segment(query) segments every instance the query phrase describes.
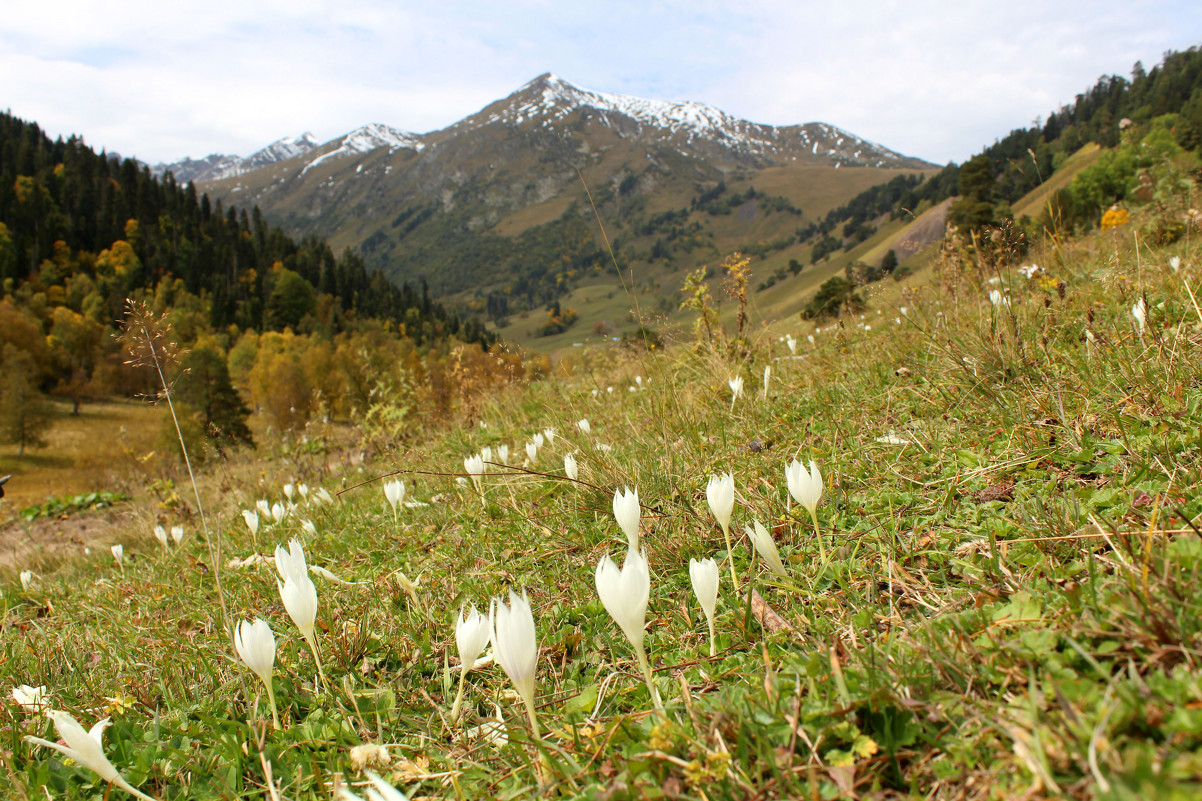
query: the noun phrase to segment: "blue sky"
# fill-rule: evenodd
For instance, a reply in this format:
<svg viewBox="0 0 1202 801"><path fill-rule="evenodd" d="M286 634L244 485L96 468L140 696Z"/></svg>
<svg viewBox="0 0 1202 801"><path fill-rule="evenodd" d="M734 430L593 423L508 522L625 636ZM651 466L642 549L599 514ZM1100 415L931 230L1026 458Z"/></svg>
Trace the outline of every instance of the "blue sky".
<svg viewBox="0 0 1202 801"><path fill-rule="evenodd" d="M247 0L11 3L0 26L0 106L40 123L51 135L81 133L90 144L153 162L218 152L245 155L278 138L311 130L322 142L373 121L420 133L450 125L547 70L588 89L670 100L698 100L759 123L828 122L905 153L940 163L965 160L985 144L1071 100L1102 74L1127 74L1137 59L1150 69L1166 50L1202 44L1202 11L1195 2L1013 0L1009 2L821 2L778 0L595 3L537 0L410 2L303 0Z"/></svg>

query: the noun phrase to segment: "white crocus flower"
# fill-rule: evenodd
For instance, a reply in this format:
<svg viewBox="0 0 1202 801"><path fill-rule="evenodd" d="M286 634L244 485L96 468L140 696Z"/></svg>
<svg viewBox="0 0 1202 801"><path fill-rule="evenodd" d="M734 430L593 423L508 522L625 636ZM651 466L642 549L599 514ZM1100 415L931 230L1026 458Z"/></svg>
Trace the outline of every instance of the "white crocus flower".
<svg viewBox="0 0 1202 801"><path fill-rule="evenodd" d="M490 639L495 656L523 701L531 726L532 734L536 739L540 735L534 705L538 649L537 638L532 610L525 594L519 596L510 590L508 607L501 599L493 598L490 604Z"/></svg>
<svg viewBox="0 0 1202 801"><path fill-rule="evenodd" d="M452 721L458 720L465 688L466 676L488 644L491 636L488 618L484 617L473 604L466 618L461 608L456 626L456 642L461 666L459 688L451 712Z"/></svg>
<svg viewBox="0 0 1202 801"><path fill-rule="evenodd" d="M622 491L615 490L613 505L613 512L616 520L627 537L629 550L635 551L639 550L639 536L640 508L637 487L633 490L627 487Z"/></svg>
<svg viewBox="0 0 1202 801"><path fill-rule="evenodd" d="M759 521L754 520L754 528L745 526L745 531L752 542L757 552L772 572L787 578L788 574L780 558L778 550L771 535Z"/></svg>
<svg viewBox="0 0 1202 801"><path fill-rule="evenodd" d="M301 498L307 502L309 494L309 488L307 484L302 483L298 483L296 488Z"/></svg>
<svg viewBox="0 0 1202 801"><path fill-rule="evenodd" d="M66 711L52 710L46 713L53 721L61 739L65 741L65 745L29 735L24 738L27 742L57 750L65 756L99 775L102 779L145 801L155 801L151 797L136 789L123 778L104 754L102 738L104 729L111 723L108 718L100 720L90 730L86 730Z"/></svg>
<svg viewBox="0 0 1202 801"><path fill-rule="evenodd" d="M796 354L797 341L791 335L787 336L785 341L788 348L791 354Z"/></svg>
<svg viewBox="0 0 1202 801"><path fill-rule="evenodd" d="M730 563L732 586L737 588L738 584L733 562L733 550L729 534L729 527L734 504L734 485L733 474L729 473L721 476L712 476L707 484L706 491L707 501L710 509L722 529Z"/></svg>
<svg viewBox="0 0 1202 801"><path fill-rule="evenodd" d="M502 464L508 464L509 454L509 446L506 444L502 444L497 447L497 461Z"/></svg>
<svg viewBox="0 0 1202 801"><path fill-rule="evenodd" d="M273 722L276 729L280 727L272 680L272 675L276 653L276 642L269 624L260 617L252 621L240 621L234 632L234 645L239 658L260 678L266 689L272 713Z"/></svg>
<svg viewBox="0 0 1202 801"><path fill-rule="evenodd" d="M744 380L742 376L736 376L728 380L729 387L732 393L732 402L731 407L733 411L735 403L742 394L744 385Z"/></svg>
<svg viewBox="0 0 1202 801"><path fill-rule="evenodd" d="M47 695L47 687L41 686L20 685L12 689L11 694L13 699L23 711L31 713L38 713L48 708Z"/></svg>
<svg viewBox="0 0 1202 801"><path fill-rule="evenodd" d="M711 557L703 560L690 559L689 569L692 588L706 616L709 632L710 654L711 658L716 655L715 632L715 614L719 583L719 569L717 564Z"/></svg>
<svg viewBox="0 0 1202 801"><path fill-rule="evenodd" d="M255 511L249 510L243 510L242 513L243 518L248 528L252 534L252 536L257 535L260 524L259 514Z"/></svg>
<svg viewBox="0 0 1202 801"><path fill-rule="evenodd" d="M627 554L624 566L621 571L607 554L599 561L595 576L597 592L605 608L621 629L633 648L653 702L658 710L663 707L654 684L649 661L644 647L646 612L649 600L650 580L648 563L642 553L632 549Z"/></svg>
<svg viewBox="0 0 1202 801"><path fill-rule="evenodd" d="M583 418L578 421L576 425L581 432L587 435L591 433L591 426L590 422L587 418Z"/></svg>
<svg viewBox="0 0 1202 801"><path fill-rule="evenodd" d="M288 549L278 545L274 554L275 564L281 581L290 577L303 577L307 575L307 562L302 543L294 538L289 541Z"/></svg>
<svg viewBox="0 0 1202 801"><path fill-rule="evenodd" d="M795 460L786 466L785 470L788 492L796 501L810 512L815 531L818 538L824 563L826 558L824 542L819 531L816 515L816 508L823 492L823 481L820 471L812 459L808 471L801 462Z"/></svg>
<svg viewBox="0 0 1202 801"><path fill-rule="evenodd" d="M397 515L397 507L404 500L406 489L404 483L398 479L390 482L386 482L383 487L386 498L392 508L395 522Z"/></svg>
<svg viewBox="0 0 1202 801"><path fill-rule="evenodd" d="M271 515L271 507L269 503L266 499L261 499L256 502L256 508L259 515L264 518L269 518Z"/></svg>
<svg viewBox="0 0 1202 801"><path fill-rule="evenodd" d="M29 591L32 585L34 577L34 573L29 570L24 570L19 573L19 578L23 591Z"/></svg>
<svg viewBox="0 0 1202 801"><path fill-rule="evenodd" d="M564 458L564 467L566 477L574 481L578 480L579 476L578 465L576 460L573 455L567 454Z"/></svg>
<svg viewBox="0 0 1202 801"><path fill-rule="evenodd" d="M311 521L307 519L303 519L301 522L301 527L303 531L310 535L315 536L317 535L317 530L315 524Z"/></svg>
<svg viewBox="0 0 1202 801"><path fill-rule="evenodd" d="M169 543L167 530L162 525L156 525L153 530L153 534L160 544L164 549L168 548Z"/></svg>
<svg viewBox="0 0 1202 801"><path fill-rule="evenodd" d="M315 625L318 602L316 589L307 572L299 576L288 575L283 582L278 584L280 595L286 610L306 641L313 655L322 683L326 683L318 651L315 633Z"/></svg>
<svg viewBox="0 0 1202 801"><path fill-rule="evenodd" d="M1146 303L1142 295L1131 308L1131 314L1136 323L1137 332L1142 336L1146 328L1147 314L1147 310Z"/></svg>
<svg viewBox="0 0 1202 801"><path fill-rule="evenodd" d="M525 444L525 449L528 461L533 465L536 461L538 456L539 446L537 443L532 441Z"/></svg>
<svg viewBox="0 0 1202 801"><path fill-rule="evenodd" d="M319 487L315 493L315 497L320 503L331 504L335 501L332 495L323 487Z"/></svg>
<svg viewBox="0 0 1202 801"><path fill-rule="evenodd" d="M551 427L547 427L549 428L544 428L543 433L545 437L547 444L553 444L556 434L556 430Z"/></svg>
<svg viewBox="0 0 1202 801"><path fill-rule="evenodd" d="M293 501L293 497L295 492L295 486L291 483L287 483L283 485L283 490L286 497L289 502Z"/></svg>
<svg viewBox="0 0 1202 801"><path fill-rule="evenodd" d="M489 468L489 464L493 461L493 453L491 447L485 447L481 449L480 455L484 471L487 472Z"/></svg>
<svg viewBox="0 0 1202 801"><path fill-rule="evenodd" d="M1171 270L1175 273L1179 272L1181 260L1179 256L1174 256L1170 258L1169 263Z"/></svg>
<svg viewBox="0 0 1202 801"><path fill-rule="evenodd" d="M122 544L114 544L110 549L113 556L123 573L123 561L124 549Z"/></svg>
<svg viewBox="0 0 1202 801"><path fill-rule="evenodd" d="M477 454L463 459L464 469L475 486L478 492L482 491L482 476L484 472L484 467L482 455Z"/></svg>
<svg viewBox="0 0 1202 801"><path fill-rule="evenodd" d="M173 526L171 529L171 535L174 542L178 547L181 544L184 537L184 528L181 526Z"/></svg>
<svg viewBox="0 0 1202 801"><path fill-rule="evenodd" d="M284 504L277 502L271 506L270 513L274 522L278 524L284 519L287 513L287 509Z"/></svg>

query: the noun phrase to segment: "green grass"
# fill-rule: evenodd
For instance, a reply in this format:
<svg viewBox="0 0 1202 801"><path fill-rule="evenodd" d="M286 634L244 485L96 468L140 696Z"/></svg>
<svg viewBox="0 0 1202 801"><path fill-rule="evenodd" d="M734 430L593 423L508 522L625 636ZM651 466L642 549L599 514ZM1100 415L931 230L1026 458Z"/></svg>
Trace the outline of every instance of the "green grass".
<svg viewBox="0 0 1202 801"><path fill-rule="evenodd" d="M1012 304L995 311L987 299L987 275L946 265L904 288L909 315L901 326L869 311L869 332L850 319L808 342L797 325L799 360L769 337L733 361L714 348L576 359L571 374L487 398L480 425L456 425L393 457L342 471L318 460L266 462L263 476L214 474L205 495L223 548L218 560L229 616L267 618L280 642L274 682L284 728L273 732L261 685L233 656L209 558L192 522L183 548L164 551L145 533L127 539L124 574L106 552L48 569L28 591L6 575L1 662L11 683L46 684L53 704L90 723L111 713L105 751L131 783L157 798L329 798L334 781L363 782L349 749L364 742L385 743L393 761L376 769L413 798L949 798L1195 798L1202 789L1202 687L1199 588L1202 445L1202 318L1184 287L1199 283L1202 252L1196 245L1135 253L1127 230L1032 254L1049 272L1044 280L1002 275ZM469 674L463 722L447 720L455 689L455 616L464 603L482 608L511 587L529 593L539 641L537 704L543 737L532 742L519 701L496 665ZM627 643L597 599L592 577L601 555L621 556L625 541L610 513L613 491L637 484L652 582L646 643L666 713L657 717ZM732 555L744 586L733 588L723 567L718 609L718 656L709 659L704 618L689 588L688 558L727 555L704 496L707 478L730 470L737 485L733 535L757 519L773 530L791 577L772 581L739 535ZM108 788L92 774L22 740L27 733L54 738L45 719L7 704L0 781L9 798L102 799ZM316 684L314 662L281 605L271 564L229 568L227 560L270 551L293 535L303 538L309 558L355 586L318 580L318 639L330 688ZM292 477L343 492L334 506L307 507L251 538L238 513ZM516 463L529 436L548 425L559 431L534 465L492 471L482 498L455 481L465 455L506 442ZM817 515L830 559L824 562L807 513L786 502L783 467L792 458L816 459L827 484ZM398 470L421 507L402 509L395 523L377 478ZM465 735L500 712L509 740L502 748ZM1137 335L1128 310L1141 292L1152 310L1149 330ZM747 604L752 587L779 616L766 626ZM746 396L732 406L726 379L737 372L746 377ZM581 483L559 478L568 452L578 455ZM774 369L768 399L759 397L764 365ZM651 380L644 392L625 391L635 374ZM593 423L590 437L574 428L582 416ZM1181 274L1166 267L1172 254L1182 255Z"/></svg>

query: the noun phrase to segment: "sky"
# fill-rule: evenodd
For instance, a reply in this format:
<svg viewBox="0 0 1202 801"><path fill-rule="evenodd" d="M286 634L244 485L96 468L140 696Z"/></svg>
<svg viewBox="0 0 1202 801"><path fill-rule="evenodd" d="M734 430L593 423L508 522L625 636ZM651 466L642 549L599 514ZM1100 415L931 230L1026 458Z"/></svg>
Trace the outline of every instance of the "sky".
<svg viewBox="0 0 1202 801"><path fill-rule="evenodd" d="M1105 74L1128 75L1138 59L1149 69L1167 52L1202 44L1202 9L1195 0L1126 0L895 1L727 0L573 2L569 0L437 0L433 2L330 0L152 0L23 2L7 4L0 26L0 108L41 125L51 136L79 134L91 145L155 164L215 153L246 155L279 138L310 131L324 142L372 121L419 133L444 128L548 71L587 89L673 101L698 100L750 121L778 125L823 121L931 163L962 162L1014 128L1025 127L1066 103Z"/></svg>

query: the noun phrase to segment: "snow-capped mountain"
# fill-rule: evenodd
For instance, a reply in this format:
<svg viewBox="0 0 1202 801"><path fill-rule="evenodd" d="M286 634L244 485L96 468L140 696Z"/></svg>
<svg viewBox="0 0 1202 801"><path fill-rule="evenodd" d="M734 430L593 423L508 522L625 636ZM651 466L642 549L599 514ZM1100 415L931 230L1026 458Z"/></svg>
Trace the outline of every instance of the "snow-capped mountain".
<svg viewBox="0 0 1202 801"><path fill-rule="evenodd" d="M559 254L545 264L521 264L526 257L542 259L565 245L564 231L570 231L578 255L589 248L584 211L595 205L623 240L623 259L671 271L704 262L732 249L757 248L799 259L809 253L798 233L864 189L907 172L935 167L824 123L777 126L753 123L703 103L662 101L588 90L546 73L451 126L420 135L373 123L316 146L309 136L293 152L276 147L261 167L249 168L249 159L203 165L211 178L196 178L210 197L243 207L258 206L264 215L296 236L319 235L342 247L355 247L369 264L400 280L426 279L435 293L475 292L498 285L526 295L525 304L546 293L536 279L518 277L530 269L541 275L554 262L565 273L585 274L579 265L565 270ZM511 263L505 261L509 241L531 234Z"/></svg>
<svg viewBox="0 0 1202 801"><path fill-rule="evenodd" d="M318 143L311 133L306 132L299 136L282 138L246 157L222 154L213 154L197 160L186 158L181 161L168 164L161 163L152 167L152 173L159 176L170 170L178 183L216 181L235 176L297 156L318 147Z"/></svg>
<svg viewBox="0 0 1202 801"><path fill-rule="evenodd" d="M586 90L548 72L525 85L508 97L453 126L448 130L461 131L493 125L538 125L545 129L562 129L575 114L590 115L623 138L673 146L688 155L712 156L723 150L732 155L772 162L792 162L818 159L841 166L926 167L926 163L895 152L828 124L819 122L779 127L742 120L707 104L692 101L674 102Z"/></svg>
<svg viewBox="0 0 1202 801"><path fill-rule="evenodd" d="M419 151L426 146L417 135L378 123L373 123L359 128L319 148L322 152L315 158L309 160L301 171L302 175L319 164L330 159L348 155L365 153L381 148L388 148L390 152L401 148Z"/></svg>

